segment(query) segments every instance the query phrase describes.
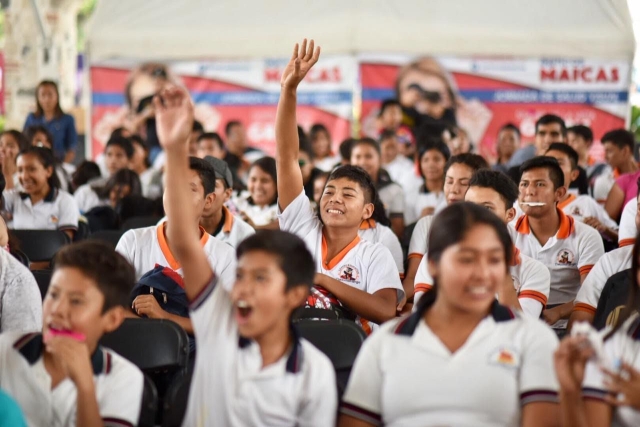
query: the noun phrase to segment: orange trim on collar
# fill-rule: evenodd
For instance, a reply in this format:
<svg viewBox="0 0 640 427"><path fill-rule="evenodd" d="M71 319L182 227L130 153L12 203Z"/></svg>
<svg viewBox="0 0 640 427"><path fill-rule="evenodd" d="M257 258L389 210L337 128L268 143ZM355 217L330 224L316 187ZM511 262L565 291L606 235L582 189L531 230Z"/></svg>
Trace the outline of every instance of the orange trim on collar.
<svg viewBox="0 0 640 427"><path fill-rule="evenodd" d="M564 208L575 200L576 200L577 196L575 194L571 193L567 199L557 204L558 209L563 210Z"/></svg>
<svg viewBox="0 0 640 427"><path fill-rule="evenodd" d="M370 218L369 219L363 220L360 225L359 229L362 230L371 229L376 228L376 221Z"/></svg>
<svg viewBox="0 0 640 427"><path fill-rule="evenodd" d="M517 247L513 246L511 267L512 266L515 266L520 265L521 262L520 251Z"/></svg>
<svg viewBox="0 0 640 427"><path fill-rule="evenodd" d="M344 248L332 259L328 261L326 260L327 256L328 248L324 234L322 236L322 259L323 267L328 270L332 270L347 254L351 250L360 242L360 238L357 234L356 236L351 243L350 243Z"/></svg>
<svg viewBox="0 0 640 427"><path fill-rule="evenodd" d="M222 231L225 233L230 233L232 229L234 222L234 216L227 207L223 205L222 209L223 209L225 216L225 220Z"/></svg>
<svg viewBox="0 0 640 427"><path fill-rule="evenodd" d="M562 210L557 208L557 210L560 220L560 225L555 237L559 239L565 239L569 237L575 230L575 222L574 218L570 216L565 214ZM520 217L516 223L515 230L522 234L529 234L531 233L528 217L528 215L524 215Z"/></svg>
<svg viewBox="0 0 640 427"><path fill-rule="evenodd" d="M614 178L616 178L617 179L620 175L620 171L616 168L614 168L613 173Z"/></svg>
<svg viewBox="0 0 640 427"><path fill-rule="evenodd" d="M165 237L165 232L167 224L166 221L161 224L157 226L157 238L162 252L168 262L171 269L176 270L180 269L181 267L180 263L176 260L171 251ZM202 227L199 227L201 235L200 241L203 248L206 244L210 236Z"/></svg>

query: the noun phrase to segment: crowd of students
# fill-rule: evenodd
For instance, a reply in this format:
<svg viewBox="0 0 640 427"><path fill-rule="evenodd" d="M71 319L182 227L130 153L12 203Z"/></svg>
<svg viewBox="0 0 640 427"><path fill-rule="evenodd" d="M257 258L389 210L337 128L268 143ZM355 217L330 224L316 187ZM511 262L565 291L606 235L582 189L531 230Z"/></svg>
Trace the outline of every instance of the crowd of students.
<svg viewBox="0 0 640 427"><path fill-rule="evenodd" d="M98 344L102 335L117 329L127 316L173 320L188 333L195 362L184 426L299 425L303 426L444 425L479 426L635 426L640 424L639 291L640 279L638 175L633 134L617 129L603 135L606 164L589 157L594 134L584 125L567 128L559 116L545 115L538 119L534 144L521 146L519 128L507 123L497 135L498 162L492 166L472 151L472 143L435 94L410 87L427 106L419 111L392 99L381 103L378 135L343 141L335 157L328 129L315 124L307 135L296 123L297 87L320 57L320 48L306 41L296 46L282 77L277 115L275 159L247 145L243 124L235 120L225 126L226 139L197 125L188 92L168 83L143 108L152 112L157 150L130 128L116 129L97 162L83 162L73 171L73 120L60 110L55 83L43 82L37 89L37 111L26 120L25 132L5 131L0 137L3 192L0 250L0 426L136 425L141 406L143 375L132 363ZM366 335L343 396L338 394L334 369L326 355L298 335L293 314L306 306L326 311L357 324ZM78 242L63 247L53 260L53 275L43 301L30 270L10 254L19 243L12 239L12 229L60 229ZM128 208L136 215L157 215L157 224L125 231L115 249L78 235L82 221L93 231L119 227ZM603 343L569 331L584 321L604 327ZM166 304L177 292L182 298Z"/></svg>

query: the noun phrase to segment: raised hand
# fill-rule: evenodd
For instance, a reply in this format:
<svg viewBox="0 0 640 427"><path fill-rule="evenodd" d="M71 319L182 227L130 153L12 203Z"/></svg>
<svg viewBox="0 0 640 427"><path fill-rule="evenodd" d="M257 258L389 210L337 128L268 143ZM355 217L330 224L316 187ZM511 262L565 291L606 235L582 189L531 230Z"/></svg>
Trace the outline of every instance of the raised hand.
<svg viewBox="0 0 640 427"><path fill-rule="evenodd" d="M165 89L159 94L154 97L153 102L156 114L156 130L160 144L165 150L177 147L182 147L186 148L191 134L194 118L194 106L188 93L185 89L174 86Z"/></svg>
<svg viewBox="0 0 640 427"><path fill-rule="evenodd" d="M307 46L307 39L304 39L301 47L296 43L290 60L282 74L281 83L282 88L292 89L296 89L299 84L304 78L308 72L317 62L319 58L321 49L319 46L314 49L314 42L312 39Z"/></svg>

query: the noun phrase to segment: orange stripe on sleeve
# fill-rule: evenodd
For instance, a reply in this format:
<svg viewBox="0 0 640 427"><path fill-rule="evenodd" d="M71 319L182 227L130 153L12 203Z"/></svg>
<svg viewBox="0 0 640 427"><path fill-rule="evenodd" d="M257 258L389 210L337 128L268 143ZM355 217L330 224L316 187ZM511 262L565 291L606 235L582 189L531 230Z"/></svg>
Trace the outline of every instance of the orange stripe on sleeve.
<svg viewBox="0 0 640 427"><path fill-rule="evenodd" d="M414 292L427 292L432 289L433 285L428 284L424 283L419 283L414 285Z"/></svg>
<svg viewBox="0 0 640 427"><path fill-rule="evenodd" d="M625 239L621 239L619 242L619 248L625 247L626 246L633 245L635 242L635 238L627 238Z"/></svg>
<svg viewBox="0 0 640 427"><path fill-rule="evenodd" d="M411 253L408 255L408 259L415 258L422 259L424 255L425 254L415 253Z"/></svg>
<svg viewBox="0 0 640 427"><path fill-rule="evenodd" d="M576 303L572 311L579 311L586 312L590 314L595 315L596 311L596 308L584 303Z"/></svg>
<svg viewBox="0 0 640 427"><path fill-rule="evenodd" d="M540 292L532 290L526 290L521 292L518 296L519 300L521 298L528 298L533 299L539 302L543 305L543 307L547 305L547 297L543 294Z"/></svg>
<svg viewBox="0 0 640 427"><path fill-rule="evenodd" d="M594 265L586 265L579 268L580 274L581 275L587 274L590 272Z"/></svg>

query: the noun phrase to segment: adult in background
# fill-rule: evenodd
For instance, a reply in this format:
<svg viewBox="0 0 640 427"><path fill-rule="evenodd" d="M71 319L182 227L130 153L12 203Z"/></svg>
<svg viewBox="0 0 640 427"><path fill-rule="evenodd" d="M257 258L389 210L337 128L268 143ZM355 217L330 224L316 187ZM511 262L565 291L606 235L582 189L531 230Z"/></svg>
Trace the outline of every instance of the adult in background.
<svg viewBox="0 0 640 427"><path fill-rule="evenodd" d="M55 82L48 80L41 81L36 89L36 111L28 115L24 125L25 130L30 127L36 125L44 125L51 133L53 137L53 150L57 159L67 163L72 163L75 157L75 151L77 144L77 135L74 118L70 115L63 112L60 105L58 88Z"/></svg>
<svg viewBox="0 0 640 427"><path fill-rule="evenodd" d="M496 150L497 152L497 159L496 164L491 167L495 170L502 172L506 174L509 170L507 165L514 154L519 147L520 146L521 136L519 129L513 123L509 123L501 127L498 133Z"/></svg>

